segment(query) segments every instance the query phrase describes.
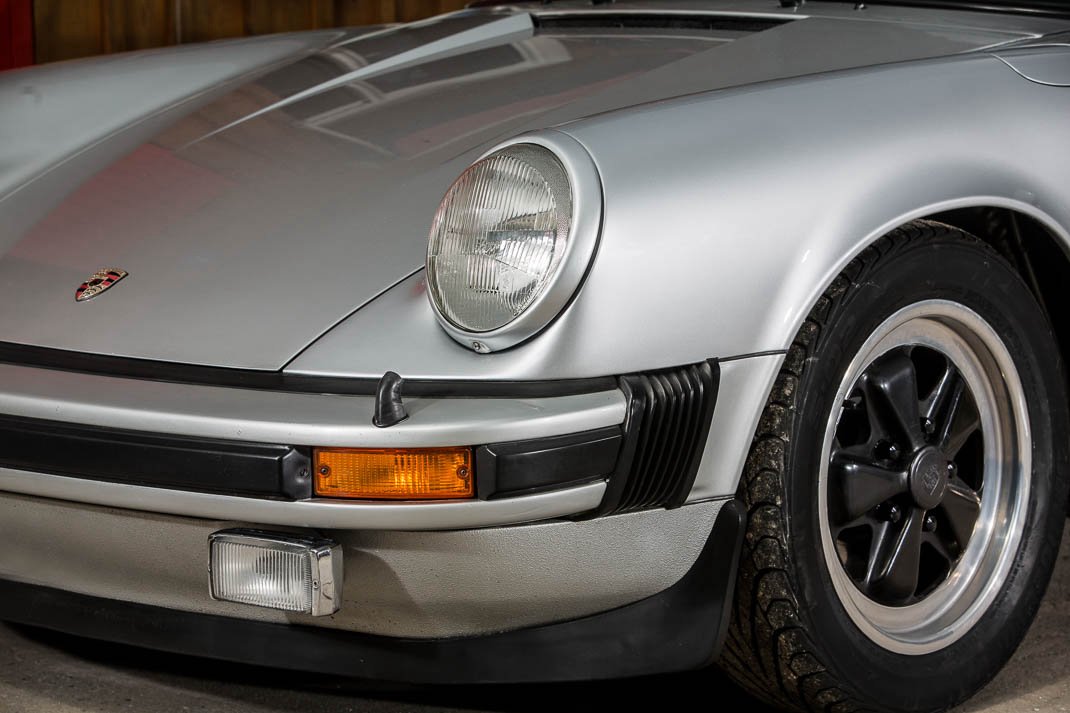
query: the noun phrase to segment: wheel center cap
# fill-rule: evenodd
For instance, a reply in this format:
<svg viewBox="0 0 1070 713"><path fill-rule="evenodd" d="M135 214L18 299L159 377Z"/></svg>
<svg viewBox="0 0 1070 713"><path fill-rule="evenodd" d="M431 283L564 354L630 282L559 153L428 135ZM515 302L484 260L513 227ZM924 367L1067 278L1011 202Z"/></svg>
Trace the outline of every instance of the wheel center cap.
<svg viewBox="0 0 1070 713"><path fill-rule="evenodd" d="M947 488L948 478L948 460L940 450L934 447L928 447L921 450L916 456L910 469L910 488L913 499L919 507L927 510L933 508L941 502Z"/></svg>

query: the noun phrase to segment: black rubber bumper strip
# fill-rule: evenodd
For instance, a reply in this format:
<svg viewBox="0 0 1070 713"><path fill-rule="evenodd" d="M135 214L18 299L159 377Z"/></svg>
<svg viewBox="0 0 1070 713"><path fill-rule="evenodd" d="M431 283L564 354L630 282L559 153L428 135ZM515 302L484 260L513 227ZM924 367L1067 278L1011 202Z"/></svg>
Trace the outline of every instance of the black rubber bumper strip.
<svg viewBox="0 0 1070 713"><path fill-rule="evenodd" d="M631 605L576 620L480 637L433 640L391 638L313 627L260 622L186 612L83 595L0 579L0 619L92 638L186 654L280 668L380 680L430 684L562 681L627 677L699 668L712 662L720 650L727 628L745 524L746 511L737 501L723 505L706 545L687 575L667 590Z"/></svg>
<svg viewBox="0 0 1070 713"><path fill-rule="evenodd" d="M172 488L223 494L298 500L312 497L310 452L289 446L175 436L5 416L0 416L0 467L72 477L162 488Z"/></svg>

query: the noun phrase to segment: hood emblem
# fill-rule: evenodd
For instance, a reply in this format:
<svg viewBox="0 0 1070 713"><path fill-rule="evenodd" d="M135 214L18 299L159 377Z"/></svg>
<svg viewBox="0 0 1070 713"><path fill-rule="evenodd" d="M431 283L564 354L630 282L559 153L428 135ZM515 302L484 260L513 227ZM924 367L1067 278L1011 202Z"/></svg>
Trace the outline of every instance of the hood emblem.
<svg viewBox="0 0 1070 713"><path fill-rule="evenodd" d="M117 268L102 268L92 275L77 288L75 298L77 302L87 301L97 296L110 288L129 274L125 271Z"/></svg>

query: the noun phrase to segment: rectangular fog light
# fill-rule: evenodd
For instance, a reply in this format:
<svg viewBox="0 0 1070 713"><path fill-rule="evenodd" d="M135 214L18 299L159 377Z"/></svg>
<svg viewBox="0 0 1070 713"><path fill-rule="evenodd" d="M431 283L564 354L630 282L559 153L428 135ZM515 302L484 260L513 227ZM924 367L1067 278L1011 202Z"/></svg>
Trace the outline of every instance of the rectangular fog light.
<svg viewBox="0 0 1070 713"><path fill-rule="evenodd" d="M328 540L246 529L235 529L213 533L209 538L211 595L213 599L236 602L280 610L321 616L335 613L340 608L342 580L342 557L340 545Z"/></svg>

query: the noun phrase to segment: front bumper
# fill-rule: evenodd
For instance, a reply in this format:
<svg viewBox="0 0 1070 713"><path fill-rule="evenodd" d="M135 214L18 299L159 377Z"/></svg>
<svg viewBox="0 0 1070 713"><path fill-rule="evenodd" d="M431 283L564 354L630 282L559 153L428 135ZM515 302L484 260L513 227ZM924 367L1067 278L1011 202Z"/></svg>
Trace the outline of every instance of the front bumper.
<svg viewBox="0 0 1070 713"><path fill-rule="evenodd" d="M376 405L372 396L229 388L142 380L0 364L0 437L23 445L0 451L0 491L195 517L236 519L294 527L434 530L494 526L589 513L595 515L681 505L688 499L707 444L719 380L718 363L710 361L684 367L621 377L614 389L528 398L413 398L407 405L411 418L392 428L376 428L370 420ZM469 446L476 448L477 500L392 503L311 498L307 454L312 447L398 448ZM608 458L591 455L605 449L584 450L580 457L562 458L559 450L606 438L607 430L615 440ZM275 474L256 465L278 461ZM569 468L569 460L592 468ZM506 481L506 472L521 475Z"/></svg>
<svg viewBox="0 0 1070 713"><path fill-rule="evenodd" d="M633 603L607 611L566 621L476 636L399 638L290 623L279 623L184 611L75 593L41 585L0 579L0 619L101 639L181 653L312 672L419 683L564 681L644 675L697 668L714 661L726 633L746 515L738 501L730 501L720 508L712 532L691 568L671 587Z"/></svg>
<svg viewBox="0 0 1070 713"><path fill-rule="evenodd" d="M432 652L448 649L466 662L450 680L533 680L628 675L700 664L716 649L722 603L731 589L738 527L713 524L726 501L714 498L684 506L706 445L717 387L717 362L632 376L559 395L410 398L406 402L411 418L393 429L372 426L373 397L352 393L315 393L177 383L0 364L0 434L39 441L0 453L0 618L162 648L260 663L388 678L435 681L450 668L424 662ZM179 465L202 450L225 465L236 451L285 464L314 447L427 447L445 445L477 446L476 500L403 503L329 500L301 492L284 466L277 493L252 476L239 482L233 468L163 467L159 458L176 452ZM214 532L235 527L311 531L343 545L346 569L342 611L317 619L209 599L207 589L207 537ZM612 458L579 459L597 470L525 490L486 489L511 468L531 477L531 464L565 443L613 431ZM691 645L677 611L704 617L702 644ZM501 646L526 648L526 652L477 665L465 651L494 652ZM266 637L279 640L255 655L236 642ZM322 650L349 649L344 663L324 665ZM305 641L310 651L294 658L268 656ZM705 594L685 606L676 599L696 586ZM710 596L710 571L723 573L713 580L720 593ZM399 651L412 660L398 670ZM533 668L518 671L525 655Z"/></svg>
<svg viewBox="0 0 1070 713"><path fill-rule="evenodd" d="M0 364L0 413L9 418L53 422L112 432L162 434L175 438L261 444L284 444L289 447L382 447L389 448L459 446L544 438L617 426L624 421L627 401L619 390L534 398L416 398L406 401L412 418L395 428L379 429L371 424L375 397L332 393L319 394L172 383ZM336 501L315 498L290 500L229 495L225 472L200 473L197 482L154 488L153 462L121 462L127 474L120 482L90 474L75 474L6 460L0 450L0 491L168 514L255 522L260 524L318 528L436 530L496 526L578 514L598 506L605 491L605 481L518 497L488 500L399 503ZM199 488L206 477L219 482Z"/></svg>

